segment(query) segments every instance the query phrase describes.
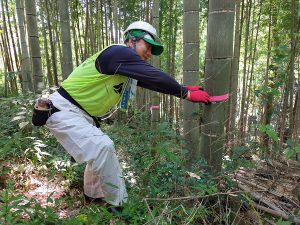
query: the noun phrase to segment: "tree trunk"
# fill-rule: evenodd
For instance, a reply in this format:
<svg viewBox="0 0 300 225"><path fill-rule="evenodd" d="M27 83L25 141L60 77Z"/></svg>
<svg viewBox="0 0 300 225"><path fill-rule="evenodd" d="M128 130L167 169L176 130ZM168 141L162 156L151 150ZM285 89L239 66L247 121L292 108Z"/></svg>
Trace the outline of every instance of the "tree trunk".
<svg viewBox="0 0 300 225"><path fill-rule="evenodd" d="M76 31L76 22L75 20L77 19L75 9L74 11L74 7L77 5L71 5L70 9L71 11L71 23L72 35L74 44L75 58L76 63L76 67L79 66L79 45L77 36Z"/></svg>
<svg viewBox="0 0 300 225"><path fill-rule="evenodd" d="M51 62L49 52L48 42L47 31L47 27L44 10L42 7L41 10L42 13L40 14L41 18L42 27L44 43L44 48L46 60L47 76L48 84L49 88L53 87L54 85L53 75L52 72L51 67L52 63L48 63Z"/></svg>
<svg viewBox="0 0 300 225"><path fill-rule="evenodd" d="M8 24L9 36L11 40L13 52L14 54L15 65L16 71L19 71L20 69L20 65L17 52L16 47L15 40L11 25L11 22L8 5L8 0L6 0L5 3L6 12Z"/></svg>
<svg viewBox="0 0 300 225"><path fill-rule="evenodd" d="M199 0L184 0L184 6L183 29L183 83L186 85L199 85ZM199 104L185 101L183 103L183 116L184 138L186 143L186 147L189 151L187 162L189 167L191 167L194 160L198 159L200 154L199 149Z"/></svg>
<svg viewBox="0 0 300 225"><path fill-rule="evenodd" d="M248 78L247 67L248 51L249 47L248 45L249 41L250 20L251 16L252 0L249 0L247 5L246 8L246 16L245 14L246 19L246 23L245 40L244 39L245 47L244 55L243 68L243 81L242 90L241 107L240 111L239 130L239 140L243 145L245 142L245 130L246 126L245 122L244 117L246 117L247 112L245 110L246 99L246 95L248 87L247 82Z"/></svg>
<svg viewBox="0 0 300 225"><path fill-rule="evenodd" d="M294 74L295 62L296 54L296 50L299 45L299 36L296 36L296 34L299 34L300 24L300 20L299 16L297 21L296 11L299 10L299 4L296 0L292 0L293 4L291 6L291 13L293 17L291 27L291 64L290 73ZM297 70L298 72L298 78L297 82L298 84L295 98L295 102L293 110L293 114L291 122L290 121L292 139L294 140L295 144L299 144L300 142L300 81L299 66Z"/></svg>
<svg viewBox="0 0 300 225"><path fill-rule="evenodd" d="M43 80L42 69L41 55L39 41L39 37L37 25L36 15L35 0L26 0L25 2L27 25L29 40L31 57L32 61L32 71L34 83L34 88L37 93L41 93L44 88L44 84Z"/></svg>
<svg viewBox="0 0 300 225"><path fill-rule="evenodd" d="M229 148L233 149L237 144L237 142L235 136L236 117L237 102L238 88L238 78L239 66L240 54L241 40L243 24L243 18L244 4L242 0L242 9L240 13L240 10L241 0L237 0L236 3L236 13L235 30L234 51L234 55L232 63L232 73L230 77L230 89L229 94L230 92L229 107L229 116L227 128L227 143Z"/></svg>
<svg viewBox="0 0 300 225"><path fill-rule="evenodd" d="M272 97L268 92L264 97L262 113L261 124L264 125L270 124L272 112L272 105L273 99ZM267 87L269 82L269 66L270 62L271 50L272 42L271 44L272 26L272 5L270 1L269 5L270 9L269 15L269 19L268 38L268 50L266 68L265 76L264 81L264 86ZM266 133L262 132L261 135L261 143L264 148L265 152L265 156L269 155L269 151L268 147L269 143L269 138Z"/></svg>
<svg viewBox="0 0 300 225"><path fill-rule="evenodd" d="M49 38L51 53L51 60L52 62L53 74L54 83L57 87L58 85L58 79L57 68L56 57L55 44L53 40L53 30L50 21L51 20L49 10L49 2L46 0L45 1L45 5L47 17L47 24L49 32Z"/></svg>
<svg viewBox="0 0 300 225"><path fill-rule="evenodd" d="M29 55L27 42L26 39L26 34L24 24L25 24L24 5L24 1L22 0L16 0L16 9L17 13L19 30L20 34L20 39L22 51L21 56L21 62L22 80L23 84L22 82L23 91L25 92L34 90L33 88L32 79L31 68Z"/></svg>
<svg viewBox="0 0 300 225"><path fill-rule="evenodd" d="M59 11L60 17L62 45L62 61L61 59L62 75L63 79L66 79L72 71L73 69L72 56L71 41L70 26L69 13L69 9L68 0L59 0Z"/></svg>
<svg viewBox="0 0 300 225"><path fill-rule="evenodd" d="M114 29L115 43L119 43L120 39L119 41L119 34L118 36L119 31L118 18L119 13L118 15L118 0L112 0L113 2L113 17Z"/></svg>
<svg viewBox="0 0 300 225"><path fill-rule="evenodd" d="M207 37L205 75L205 85L206 89L210 95L222 95L228 93L229 88L229 84L233 54L233 30L234 24L235 2L232 0L225 1L211 0L209 3L208 26ZM227 118L226 114L227 102L222 102L222 103L206 105L204 108L203 122L203 126L201 134L200 149L202 155L206 161L210 171L215 174L221 171L222 160L225 142L224 131L225 122Z"/></svg>
<svg viewBox="0 0 300 225"><path fill-rule="evenodd" d="M291 0L291 12L290 45L290 59L287 70L286 86L284 94L283 103L283 108L281 113L280 126L279 134L280 144L281 148L285 139L287 139L291 137L291 133L294 129L293 130L292 117L293 101L294 91L293 93L294 85L294 76L295 64L296 50L297 42L296 35L299 31L299 24L296 24L296 11L297 5L295 0Z"/></svg>
<svg viewBox="0 0 300 225"><path fill-rule="evenodd" d="M157 128L160 121L160 108L159 110L160 104L160 98L159 93L152 91L151 94L151 108L152 106L151 113L151 123L152 129L156 129ZM154 0L153 7L153 15L152 22L153 20L153 25L156 29L158 33L159 30L159 8L160 0ZM159 68L160 66L160 61L158 56L152 56L152 63L154 67Z"/></svg>

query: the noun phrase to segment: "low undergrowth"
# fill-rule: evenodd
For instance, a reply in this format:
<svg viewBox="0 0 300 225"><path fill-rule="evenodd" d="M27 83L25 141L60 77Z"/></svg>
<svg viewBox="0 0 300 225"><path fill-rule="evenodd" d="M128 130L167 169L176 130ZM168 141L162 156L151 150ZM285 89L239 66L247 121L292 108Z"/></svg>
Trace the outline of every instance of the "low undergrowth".
<svg viewBox="0 0 300 225"><path fill-rule="evenodd" d="M116 122L112 125L102 124L102 128L111 138L115 143L126 181L129 197L122 213L118 215L112 215L103 207L91 204L85 205L83 199L83 176L84 166L71 162L70 158L46 129L33 127L30 122L31 112L34 96L24 96L16 98L0 99L1 108L0 127L0 224L121 224L231 224L237 216L235 212L240 211L244 197L236 192L234 203L238 206L231 208L231 200L225 192L230 192L231 182L225 176L213 179L207 172L200 168L205 164L200 161L194 163L194 167L188 170L186 168L185 156L189 152L181 146L185 144L168 122L161 122L156 129L150 127L150 116L148 112L135 114L128 121ZM54 197L56 190L49 194L43 204L37 197L31 198L26 195L32 185L32 177L45 177L50 181L56 182L65 191L58 197ZM64 217L60 214L64 210Z"/></svg>

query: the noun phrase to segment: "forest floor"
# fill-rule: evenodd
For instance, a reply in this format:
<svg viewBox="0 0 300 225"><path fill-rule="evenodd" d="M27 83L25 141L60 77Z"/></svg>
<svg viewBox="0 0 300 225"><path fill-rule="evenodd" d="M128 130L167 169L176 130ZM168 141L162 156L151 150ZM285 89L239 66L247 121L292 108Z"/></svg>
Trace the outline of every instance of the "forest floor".
<svg viewBox="0 0 300 225"><path fill-rule="evenodd" d="M237 187L242 190L250 193L249 195L254 202L252 206L259 212L263 214L268 214L277 217L281 217L286 220L291 220L298 224L300 223L299 211L300 209L300 162L296 161L281 162L269 160L271 161L257 161L257 169L250 169L240 168L238 172L233 175L233 179L236 183ZM267 218L263 218L268 222L272 224ZM293 218L290 215L298 215Z"/></svg>
<svg viewBox="0 0 300 225"><path fill-rule="evenodd" d="M244 214L236 224L246 224L239 222L247 217L247 224L276 224L267 219L270 215L274 217L281 217L286 220L292 220L298 225L300 218L296 216L292 219L290 215L299 215L300 204L299 202L300 180L300 163L296 161L292 161L285 163L274 161L260 161L256 169L250 169L240 168L237 173L230 175L236 183L236 189L250 193L249 196L254 200L251 206L258 213ZM1 165L10 171L4 179L11 180L17 193L26 196L27 199L34 199L43 207L49 206L55 208L57 215L61 218L69 218L78 215L85 204L81 188L75 187L66 190L66 184L64 178L55 176L51 179L47 179L44 173L38 170L30 162L20 162L20 164L11 165L8 163ZM64 197L68 197L72 199L72 204L62 203L57 209L54 202ZM23 219L26 219L26 214Z"/></svg>

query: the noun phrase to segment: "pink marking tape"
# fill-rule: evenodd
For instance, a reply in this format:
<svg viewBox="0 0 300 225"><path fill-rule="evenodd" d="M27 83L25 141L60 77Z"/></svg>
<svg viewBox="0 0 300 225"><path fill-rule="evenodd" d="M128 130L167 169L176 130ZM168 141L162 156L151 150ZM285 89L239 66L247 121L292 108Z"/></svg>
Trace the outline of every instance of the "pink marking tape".
<svg viewBox="0 0 300 225"><path fill-rule="evenodd" d="M228 94L217 96L211 96L209 97L209 101L212 103L222 102L227 100L229 98L229 94L227 93Z"/></svg>
<svg viewBox="0 0 300 225"><path fill-rule="evenodd" d="M149 109L151 111L154 109L159 109L160 107L161 106L156 106L152 105Z"/></svg>

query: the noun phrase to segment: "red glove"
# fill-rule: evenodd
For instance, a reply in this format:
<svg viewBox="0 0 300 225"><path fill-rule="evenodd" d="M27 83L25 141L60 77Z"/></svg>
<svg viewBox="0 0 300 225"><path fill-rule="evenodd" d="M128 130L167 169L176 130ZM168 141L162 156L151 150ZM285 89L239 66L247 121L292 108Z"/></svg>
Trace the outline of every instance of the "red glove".
<svg viewBox="0 0 300 225"><path fill-rule="evenodd" d="M194 91L203 90L202 86L186 86L189 91Z"/></svg>
<svg viewBox="0 0 300 225"><path fill-rule="evenodd" d="M198 91L189 91L189 96L187 100L191 101L192 102L199 102L208 103L210 102L209 99L210 96L209 95L207 92L200 90L196 90Z"/></svg>

